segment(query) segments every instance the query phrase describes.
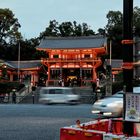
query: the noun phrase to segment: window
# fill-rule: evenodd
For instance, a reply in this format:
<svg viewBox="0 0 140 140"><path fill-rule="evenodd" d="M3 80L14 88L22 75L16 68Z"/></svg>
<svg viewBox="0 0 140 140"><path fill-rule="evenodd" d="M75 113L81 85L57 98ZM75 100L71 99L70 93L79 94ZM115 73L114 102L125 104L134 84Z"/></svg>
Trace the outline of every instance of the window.
<svg viewBox="0 0 140 140"><path fill-rule="evenodd" d="M54 57L52 58L59 58L59 55L57 54L52 56Z"/></svg>
<svg viewBox="0 0 140 140"><path fill-rule="evenodd" d="M49 94L63 94L63 90L61 89L49 89Z"/></svg>
<svg viewBox="0 0 140 140"><path fill-rule="evenodd" d="M90 54L86 54L85 53L84 58L90 58Z"/></svg>

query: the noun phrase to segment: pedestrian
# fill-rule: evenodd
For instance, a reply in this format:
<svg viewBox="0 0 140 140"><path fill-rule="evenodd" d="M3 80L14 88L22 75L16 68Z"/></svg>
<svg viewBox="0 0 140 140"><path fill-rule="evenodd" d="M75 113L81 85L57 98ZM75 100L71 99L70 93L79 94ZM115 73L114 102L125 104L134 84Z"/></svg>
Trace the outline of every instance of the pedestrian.
<svg viewBox="0 0 140 140"><path fill-rule="evenodd" d="M13 92L12 97L12 103L15 103L16 105L16 94L17 93Z"/></svg>
<svg viewBox="0 0 140 140"><path fill-rule="evenodd" d="M62 81L61 78L58 82L59 86L62 86Z"/></svg>
<svg viewBox="0 0 140 140"><path fill-rule="evenodd" d="M62 85L60 86L64 87L64 80L62 78L62 84L61 82Z"/></svg>
<svg viewBox="0 0 140 140"><path fill-rule="evenodd" d="M9 94L7 92L5 95L4 102L8 103L9 101Z"/></svg>
<svg viewBox="0 0 140 140"><path fill-rule="evenodd" d="M96 87L97 86L95 82L92 82L92 87L93 93L95 93Z"/></svg>

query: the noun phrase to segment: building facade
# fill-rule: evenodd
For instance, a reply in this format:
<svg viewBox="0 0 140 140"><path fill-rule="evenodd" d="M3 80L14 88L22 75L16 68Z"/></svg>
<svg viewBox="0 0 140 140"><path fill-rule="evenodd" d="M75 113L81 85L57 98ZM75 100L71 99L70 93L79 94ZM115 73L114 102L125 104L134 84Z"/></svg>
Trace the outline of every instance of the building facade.
<svg viewBox="0 0 140 140"><path fill-rule="evenodd" d="M21 62L15 61L5 61L1 62L1 66L2 64L0 71L1 69L0 74L0 76L1 78L11 82L16 81L30 85L36 85L36 83L38 83L40 77L39 76L40 70L41 70L43 66L42 65L41 60L31 60L27 61L19 61ZM5 74L3 74L3 73L3 68L5 72Z"/></svg>
<svg viewBox="0 0 140 140"><path fill-rule="evenodd" d="M42 40L40 44L37 48L39 50L43 50L47 52L49 57L45 59L44 57L41 61L43 65L44 65L48 68L46 72L47 73L47 77L46 84L49 85L57 85L60 79L64 82L65 86L69 86L69 84L86 85L87 85L94 81L95 83L98 78L97 72L97 68L102 64L101 58L100 57L105 54L107 53L106 50L106 40L107 39L102 36L90 36L86 37L48 37Z"/></svg>

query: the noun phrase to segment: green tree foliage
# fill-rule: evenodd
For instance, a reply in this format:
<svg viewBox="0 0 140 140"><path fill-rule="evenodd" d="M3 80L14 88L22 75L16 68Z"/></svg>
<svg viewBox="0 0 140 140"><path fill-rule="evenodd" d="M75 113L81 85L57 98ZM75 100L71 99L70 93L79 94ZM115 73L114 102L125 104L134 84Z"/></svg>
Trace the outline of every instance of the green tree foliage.
<svg viewBox="0 0 140 140"><path fill-rule="evenodd" d="M43 58L47 58L49 56L45 53L47 52L41 51L36 50L36 46L40 45L39 44L39 39L37 38L33 38L29 40L20 40L15 46L14 44L10 46L7 50L7 54L11 54L6 56L7 60L11 60L16 61L18 60L18 52L20 46L20 60L38 60L42 58L43 56Z"/></svg>
<svg viewBox="0 0 140 140"><path fill-rule="evenodd" d="M36 46L39 45L39 38L34 38L27 40L23 40L21 33L18 31L21 26L20 25L17 18L15 18L15 16L11 10L7 9L0 9L0 59L11 60L16 61L18 60L18 56L19 44L20 46L21 53L20 59L22 60L26 60L39 59L42 57L47 57L47 55L44 51L40 51L36 50Z"/></svg>
<svg viewBox="0 0 140 140"><path fill-rule="evenodd" d="M58 28L60 32L60 36L65 37L69 36L73 36L74 33L72 32L74 32L73 25L71 22L64 22L60 25L59 26Z"/></svg>
<svg viewBox="0 0 140 140"><path fill-rule="evenodd" d="M112 58L116 58L121 59L122 57L122 46L121 42L122 38L122 26L123 28L122 23L123 16L122 13L119 11L109 11L109 12L106 17L107 17L108 21L108 22L106 26L107 35L108 39L112 41ZM109 44L108 46L110 46Z"/></svg>
<svg viewBox="0 0 140 140"><path fill-rule="evenodd" d="M112 58L118 59L122 59L122 46L121 42L123 34L122 29L123 31L123 14L119 11L109 11L106 17L107 17L108 21L108 22L105 28L107 37L108 37L108 40L112 40ZM133 28L134 26L133 31L134 35L140 36L140 8L136 7L134 7L133 14Z"/></svg>
<svg viewBox="0 0 140 140"><path fill-rule="evenodd" d="M17 18L15 18L13 12L11 10L7 9L0 9L0 45L5 45L13 43L19 38L21 37L21 35L19 31L17 30L21 27L19 23Z"/></svg>
<svg viewBox="0 0 140 140"><path fill-rule="evenodd" d="M86 23L82 23L82 25L80 24L77 25L77 23L75 20L73 23L68 21L69 22L62 22L60 25L56 20L52 20L51 22L50 20L49 26L44 30L46 31L41 32L40 35L40 39L45 38L47 36L51 36L56 37L54 36L61 37L76 36L86 36L95 35L95 32L91 29L90 28Z"/></svg>
<svg viewBox="0 0 140 140"><path fill-rule="evenodd" d="M98 32L97 34L105 36L106 34L105 29L101 28L100 29L99 27Z"/></svg>
<svg viewBox="0 0 140 140"><path fill-rule="evenodd" d="M9 56L9 53L7 55L8 50L9 51L10 47L17 43L17 40L22 38L21 35L22 34L18 31L21 26L20 25L17 18L15 18L13 12L11 10L7 9L0 9L0 59L7 59L7 56ZM11 55L11 52L10 53Z"/></svg>
<svg viewBox="0 0 140 140"><path fill-rule="evenodd" d="M55 21L57 20L52 20L54 21L50 21L48 28L47 26L44 32L40 33L40 39L44 38L46 36L58 36L58 29L57 25L58 27L58 22Z"/></svg>
<svg viewBox="0 0 140 140"><path fill-rule="evenodd" d="M133 21L134 29L133 27L134 31L133 29L134 35L140 36L140 8L136 7L134 7L133 14Z"/></svg>

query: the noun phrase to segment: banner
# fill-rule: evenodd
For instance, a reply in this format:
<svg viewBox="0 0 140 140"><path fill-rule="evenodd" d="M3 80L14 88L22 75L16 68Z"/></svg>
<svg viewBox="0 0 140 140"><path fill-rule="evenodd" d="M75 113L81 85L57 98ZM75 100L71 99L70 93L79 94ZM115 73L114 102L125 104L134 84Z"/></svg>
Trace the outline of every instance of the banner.
<svg viewBox="0 0 140 140"><path fill-rule="evenodd" d="M127 121L140 122L140 93L135 94L133 93L126 93L126 105L125 120Z"/></svg>

